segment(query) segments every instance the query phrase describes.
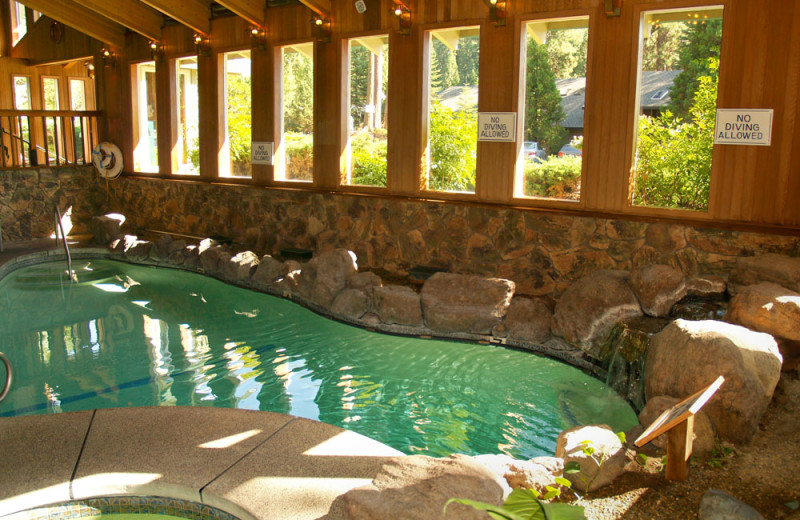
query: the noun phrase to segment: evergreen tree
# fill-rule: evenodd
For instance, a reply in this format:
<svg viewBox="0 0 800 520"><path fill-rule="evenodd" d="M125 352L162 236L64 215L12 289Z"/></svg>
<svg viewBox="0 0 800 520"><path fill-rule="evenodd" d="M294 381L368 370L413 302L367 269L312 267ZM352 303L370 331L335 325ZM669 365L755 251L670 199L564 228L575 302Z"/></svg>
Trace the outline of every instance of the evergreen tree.
<svg viewBox="0 0 800 520"><path fill-rule="evenodd" d="M454 53L444 44L436 38L432 38L430 63L431 73L430 78L431 86L431 90L436 93L459 83L458 69Z"/></svg>
<svg viewBox="0 0 800 520"><path fill-rule="evenodd" d="M298 52L286 52L283 57L283 96L286 132L297 132L309 134L313 131L313 70L312 59Z"/></svg>
<svg viewBox="0 0 800 520"><path fill-rule="evenodd" d="M354 125L358 125L358 123L363 117L366 103L370 69L370 52L367 48L360 45L353 45L350 55L350 97L351 115L353 119Z"/></svg>
<svg viewBox="0 0 800 520"><path fill-rule="evenodd" d="M684 31L684 23L669 23L667 24L659 24L652 27L649 37L644 42L642 61L642 70L649 71L675 70L679 68L678 63L678 50L680 46L680 41Z"/></svg>
<svg viewBox="0 0 800 520"><path fill-rule="evenodd" d="M471 86L478 85L479 71L479 36L461 37L455 56L459 78L458 84L464 86Z"/></svg>
<svg viewBox="0 0 800 520"><path fill-rule="evenodd" d="M533 39L529 39L527 47L527 65L526 90L525 139L529 141L536 141L549 153L556 153L565 143L568 132L561 124L566 116L561 103L561 97L555 82L555 76L551 67L549 57L544 45L537 44Z"/></svg>
<svg viewBox="0 0 800 520"><path fill-rule="evenodd" d="M588 45L588 29L580 28L552 31L548 31L545 47L549 56L551 67L556 78L560 79L586 76L586 49Z"/></svg>
<svg viewBox="0 0 800 520"><path fill-rule="evenodd" d="M709 65L719 59L720 53L722 25L721 19L693 22L688 22L681 38L678 62L677 66L682 72L675 78L674 83L670 96L672 100L669 109L676 116L682 118L691 117L690 111L700 82L699 77L709 77L715 81L718 75L718 68Z"/></svg>

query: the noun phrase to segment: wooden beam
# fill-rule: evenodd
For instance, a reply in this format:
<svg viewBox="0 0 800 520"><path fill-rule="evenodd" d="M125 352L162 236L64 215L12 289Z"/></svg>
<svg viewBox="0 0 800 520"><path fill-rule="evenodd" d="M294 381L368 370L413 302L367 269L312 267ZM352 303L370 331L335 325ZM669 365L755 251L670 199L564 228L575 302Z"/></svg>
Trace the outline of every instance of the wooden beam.
<svg viewBox="0 0 800 520"><path fill-rule="evenodd" d="M205 35L209 35L211 31L210 14L210 0L142 0L142 2L174 19L184 25L196 31Z"/></svg>
<svg viewBox="0 0 800 520"><path fill-rule="evenodd" d="M261 28L265 26L265 12L266 4L264 0L217 0L218 3L233 12L240 17L249 22Z"/></svg>
<svg viewBox="0 0 800 520"><path fill-rule="evenodd" d="M161 29L164 24L164 19L161 13L148 7L137 0L115 0L111 2L104 0L79 0L79 3L97 13L151 40L161 40Z"/></svg>
<svg viewBox="0 0 800 520"><path fill-rule="evenodd" d="M313 11L323 17L329 19L331 15L332 9L331 4L331 0L300 0L301 3L306 6Z"/></svg>
<svg viewBox="0 0 800 520"><path fill-rule="evenodd" d="M89 36L119 49L123 48L125 44L125 28L115 23L72 0L22 0L23 4L30 8L40 11L42 14L84 33Z"/></svg>

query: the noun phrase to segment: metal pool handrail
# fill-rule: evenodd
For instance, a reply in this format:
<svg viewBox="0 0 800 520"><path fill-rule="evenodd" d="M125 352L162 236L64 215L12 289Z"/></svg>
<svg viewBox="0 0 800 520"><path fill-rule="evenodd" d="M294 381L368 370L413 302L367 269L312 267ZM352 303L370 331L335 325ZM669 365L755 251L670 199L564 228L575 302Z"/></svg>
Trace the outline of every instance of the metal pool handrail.
<svg viewBox="0 0 800 520"><path fill-rule="evenodd" d="M70 279L73 283L77 281L76 277L72 268L71 255L62 224L60 211L57 205L54 207L55 231L56 247L58 244L59 231L60 231L68 263L68 272Z"/></svg>
<svg viewBox="0 0 800 520"><path fill-rule="evenodd" d="M7 373L5 384L0 394L0 403L5 398L9 391L12 383L13 378L13 374L11 364L9 359L4 353L0 352L0 361L5 365Z"/></svg>

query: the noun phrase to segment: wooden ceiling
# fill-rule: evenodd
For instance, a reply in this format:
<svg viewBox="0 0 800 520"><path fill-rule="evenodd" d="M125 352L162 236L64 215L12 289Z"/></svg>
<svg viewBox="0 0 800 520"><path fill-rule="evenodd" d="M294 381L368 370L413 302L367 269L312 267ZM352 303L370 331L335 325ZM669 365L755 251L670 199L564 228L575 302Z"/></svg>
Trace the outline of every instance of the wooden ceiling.
<svg viewBox="0 0 800 520"><path fill-rule="evenodd" d="M57 0L18 0L24 5L113 47L120 48L124 47L126 31L130 30L152 40L161 40L161 28L167 23L177 22L205 35L211 32L211 19L232 13L259 27L265 26L265 9L288 4L303 4L321 16L330 17L332 0L246 0L145 0Z"/></svg>

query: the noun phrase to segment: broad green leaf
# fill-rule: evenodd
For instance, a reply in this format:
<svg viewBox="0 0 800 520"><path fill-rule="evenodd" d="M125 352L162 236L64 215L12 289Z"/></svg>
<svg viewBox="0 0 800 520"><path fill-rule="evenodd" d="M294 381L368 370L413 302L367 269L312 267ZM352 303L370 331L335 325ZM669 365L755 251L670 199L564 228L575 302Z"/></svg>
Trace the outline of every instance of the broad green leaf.
<svg viewBox="0 0 800 520"><path fill-rule="evenodd" d="M575 461L571 461L566 463L564 469L564 473L569 474L577 473L581 471L581 468L579 463Z"/></svg>
<svg viewBox="0 0 800 520"><path fill-rule="evenodd" d="M595 452L595 448L591 446L587 445L587 446L583 448L583 453L587 455L588 456L592 456Z"/></svg>
<svg viewBox="0 0 800 520"><path fill-rule="evenodd" d="M559 484L565 487L570 488L572 485L571 481L561 477L556 477L555 479L555 483Z"/></svg>
<svg viewBox="0 0 800 520"><path fill-rule="evenodd" d="M542 499L546 501L561 495L561 491L558 489L550 486L546 486L546 492Z"/></svg>
<svg viewBox="0 0 800 520"><path fill-rule="evenodd" d="M504 507L515 514L526 520L548 520L543 509L543 503L537 497L533 489L514 489L505 502Z"/></svg>
<svg viewBox="0 0 800 520"><path fill-rule="evenodd" d="M587 520L585 514L583 507L560 503L541 503L545 516L545 520Z"/></svg>
<svg viewBox="0 0 800 520"><path fill-rule="evenodd" d="M626 433L621 431L616 434L622 444L625 445L626 443Z"/></svg>
<svg viewBox="0 0 800 520"><path fill-rule="evenodd" d="M648 458L646 454L642 453L638 453L636 457L636 462L643 466L646 465Z"/></svg>
<svg viewBox="0 0 800 520"><path fill-rule="evenodd" d="M465 499L452 498L444 505L443 514L445 514L448 506L453 502L465 505L467 505L479 510L485 511L495 520L529 520L528 518L514 513L504 507L473 500ZM547 520L543 515L540 520Z"/></svg>

